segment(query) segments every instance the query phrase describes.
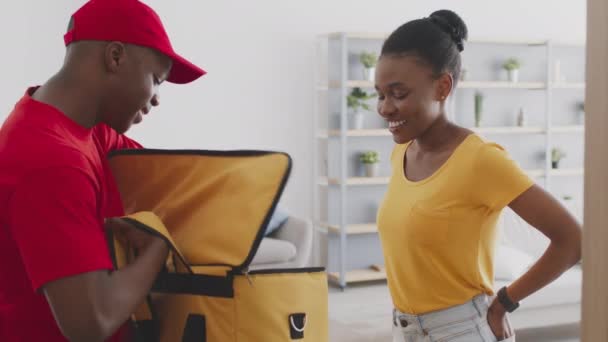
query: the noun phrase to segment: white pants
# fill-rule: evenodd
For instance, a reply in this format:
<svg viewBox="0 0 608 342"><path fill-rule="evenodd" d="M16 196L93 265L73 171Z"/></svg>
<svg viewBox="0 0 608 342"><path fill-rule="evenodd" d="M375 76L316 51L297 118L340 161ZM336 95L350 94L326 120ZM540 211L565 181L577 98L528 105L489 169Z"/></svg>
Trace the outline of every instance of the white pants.
<svg viewBox="0 0 608 342"><path fill-rule="evenodd" d="M481 295L476 297L467 303L442 310L421 315L413 315L394 310L393 317L393 342L496 342L498 341L492 332L487 320L487 314L489 306L489 298L485 295ZM515 335L502 341L507 342L515 342Z"/></svg>

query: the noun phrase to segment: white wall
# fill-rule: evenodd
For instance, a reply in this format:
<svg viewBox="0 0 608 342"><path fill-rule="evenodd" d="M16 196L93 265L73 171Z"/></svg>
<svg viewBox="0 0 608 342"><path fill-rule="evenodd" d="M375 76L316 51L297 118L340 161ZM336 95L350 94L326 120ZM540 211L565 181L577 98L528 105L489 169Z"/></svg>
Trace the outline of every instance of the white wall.
<svg viewBox="0 0 608 342"><path fill-rule="evenodd" d="M417 1L395 0L312 0L304 1L270 0L239 1L147 0L161 15L177 50L207 70L209 74L195 83L186 86L166 85L162 90L162 105L147 117L142 125L130 134L148 147L218 149L263 149L282 150L291 154L294 160L294 171L282 203L294 213L309 216L312 182L310 167L311 161L313 92L314 44L315 35L335 31L358 31L389 32L405 21L426 16L436 9L449 8L460 14L468 25L472 38L551 39L562 41L585 41L585 1L523 0L497 1L473 0L435 0ZM0 2L0 36L2 44L2 76L0 80L0 120L4 119L27 86L44 82L61 64L63 53L62 37L70 14L82 4L84 0L22 0Z"/></svg>

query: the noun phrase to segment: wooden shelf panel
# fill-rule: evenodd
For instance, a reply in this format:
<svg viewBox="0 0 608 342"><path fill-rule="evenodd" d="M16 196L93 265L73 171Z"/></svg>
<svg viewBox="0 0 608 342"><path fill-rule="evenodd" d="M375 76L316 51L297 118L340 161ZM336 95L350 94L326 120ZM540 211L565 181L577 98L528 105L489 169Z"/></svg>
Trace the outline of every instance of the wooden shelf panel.
<svg viewBox="0 0 608 342"><path fill-rule="evenodd" d="M360 269L348 271L346 273L345 279L347 284L375 281L386 280L386 272L384 267L371 267L367 269ZM338 272L329 272L328 275L329 280L339 284L340 276Z"/></svg>
<svg viewBox="0 0 608 342"><path fill-rule="evenodd" d="M490 81L461 81L457 86L458 88L465 89L546 89L546 83L542 82L512 82Z"/></svg>
<svg viewBox="0 0 608 342"><path fill-rule="evenodd" d="M460 81L457 87L461 89L547 89L547 83L543 82L518 82L496 81ZM585 89L585 83L550 83L550 87L557 89ZM363 88L374 88L374 83L366 80L348 80L345 87L352 88L356 87ZM339 88L341 85L341 81L334 80L329 82L329 88Z"/></svg>
<svg viewBox="0 0 608 342"><path fill-rule="evenodd" d="M541 126L527 126L523 127L515 126L497 126L493 127L470 127L470 129L477 133L482 134L542 134L546 133L546 129ZM389 129L362 129L360 130L348 130L346 134L347 137L372 137L391 136ZM578 132L584 132L584 125L563 125L561 126L554 126L549 129L555 133ZM330 137L339 137L342 133L338 130L332 130L328 132ZM327 138L327 135L319 135L319 138Z"/></svg>
<svg viewBox="0 0 608 342"><path fill-rule="evenodd" d="M481 39L470 39L472 40L467 40L466 44L484 44L507 45L518 45L539 46L543 46L547 44L547 40L503 40ZM380 32L335 32L327 35L331 38L339 38L343 36L349 39L360 39L381 40L385 40L388 36L388 34Z"/></svg>
<svg viewBox="0 0 608 342"><path fill-rule="evenodd" d="M346 136L351 137L369 137L388 136L392 135L388 129L363 129L359 130L348 130ZM341 132L338 130L331 130L328 135L332 137L337 137L341 135Z"/></svg>
<svg viewBox="0 0 608 342"><path fill-rule="evenodd" d="M544 170L540 169L528 169L530 170L525 170L526 174L531 177L544 177L545 175L545 174Z"/></svg>
<svg viewBox="0 0 608 342"><path fill-rule="evenodd" d="M585 128L584 125L564 125L562 126L555 126L551 127L551 131L557 133L576 132L584 132Z"/></svg>
<svg viewBox="0 0 608 342"><path fill-rule="evenodd" d="M586 85L584 82L558 82L556 83L552 83L551 86L556 89L585 89Z"/></svg>
<svg viewBox="0 0 608 342"><path fill-rule="evenodd" d="M352 178L348 178L346 182L347 185L384 185L388 184L390 177L354 177ZM329 185L340 185L341 183L339 179L331 178L327 180Z"/></svg>
<svg viewBox="0 0 608 342"><path fill-rule="evenodd" d="M374 88L374 83L370 81L364 80L348 80L346 86L349 88L353 88L357 87L362 88ZM329 82L329 87L332 88L338 88L342 85L340 81L333 80Z"/></svg>
<svg viewBox="0 0 608 342"><path fill-rule="evenodd" d="M346 235L372 234L377 233L377 228L376 224L353 224L346 226ZM340 230L339 226L335 225L326 224L322 224L322 226L326 227L329 233L334 234L340 234Z"/></svg>
<svg viewBox="0 0 608 342"><path fill-rule="evenodd" d="M540 126L536 127L533 126L529 127L507 126L502 127L475 127L469 128L477 133L484 134L536 134L545 133L545 128Z"/></svg>
<svg viewBox="0 0 608 342"><path fill-rule="evenodd" d="M487 39L482 38L478 39L470 39L464 44L477 44L500 45L518 45L537 46L542 47L548 44L548 40L513 40ZM381 32L335 32L327 34L320 35L334 39L338 39L344 36L348 39L375 40L383 40L387 39L389 34ZM584 47L586 42L574 41L558 41L552 40L551 42L553 46L566 47Z"/></svg>
<svg viewBox="0 0 608 342"><path fill-rule="evenodd" d="M348 178L346 184L353 186L378 185L386 185L390 182L390 177L356 177L352 178ZM573 168L571 169L553 169L549 172L551 176L565 176L584 175L584 168ZM529 176L534 177L544 177L546 172L542 169L528 169L524 170ZM324 178L319 180L319 184L324 186L329 185L340 185L339 179L333 178L328 179Z"/></svg>
<svg viewBox="0 0 608 342"><path fill-rule="evenodd" d="M579 176L584 175L584 168L572 168L568 169L553 169L550 171L550 175L553 176Z"/></svg>

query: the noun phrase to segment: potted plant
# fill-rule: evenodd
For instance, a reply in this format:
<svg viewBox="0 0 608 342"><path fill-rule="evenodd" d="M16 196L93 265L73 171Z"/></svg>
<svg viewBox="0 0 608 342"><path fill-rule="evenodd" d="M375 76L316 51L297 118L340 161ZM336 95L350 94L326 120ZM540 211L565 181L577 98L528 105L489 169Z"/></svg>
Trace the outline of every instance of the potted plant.
<svg viewBox="0 0 608 342"><path fill-rule="evenodd" d="M368 177L376 177L378 173L379 159L378 152L374 151L366 151L360 155L360 162L364 165L365 169L365 175Z"/></svg>
<svg viewBox="0 0 608 342"><path fill-rule="evenodd" d="M551 156L552 168L555 169L559 168L559 163L562 158L566 157L566 155L561 149L557 148L553 148L551 152Z"/></svg>
<svg viewBox="0 0 608 342"><path fill-rule="evenodd" d="M518 59L514 58L509 58L504 62L503 67L507 72L508 74L508 80L511 82L518 82L518 77L520 66L520 62Z"/></svg>
<svg viewBox="0 0 608 342"><path fill-rule="evenodd" d="M475 120L475 127L480 127L482 118L482 111L483 99L484 97L482 93L478 91L476 91L474 96L474 100Z"/></svg>
<svg viewBox="0 0 608 342"><path fill-rule="evenodd" d="M365 51L360 54L359 59L364 67L364 79L370 81L374 82L375 73L375 69L377 62L378 56L373 52L365 52Z"/></svg>
<svg viewBox="0 0 608 342"><path fill-rule="evenodd" d="M375 94L369 94L360 88L355 86L347 97L347 107L352 109L352 113L353 117L351 129L362 129L363 125L364 116L360 109L365 109L363 110L370 111L370 107L365 101L369 100L375 96Z"/></svg>

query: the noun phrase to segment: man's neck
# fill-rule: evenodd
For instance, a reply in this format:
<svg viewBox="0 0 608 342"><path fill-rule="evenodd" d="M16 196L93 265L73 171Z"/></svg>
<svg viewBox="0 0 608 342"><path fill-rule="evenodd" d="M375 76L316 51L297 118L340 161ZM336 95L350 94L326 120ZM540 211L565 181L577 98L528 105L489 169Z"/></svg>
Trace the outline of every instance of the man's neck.
<svg viewBox="0 0 608 342"><path fill-rule="evenodd" d="M51 78L32 95L34 99L52 106L56 108L69 118L81 126L87 128L93 128L98 122L99 114L99 92L91 88L89 83L74 74L63 69Z"/></svg>

